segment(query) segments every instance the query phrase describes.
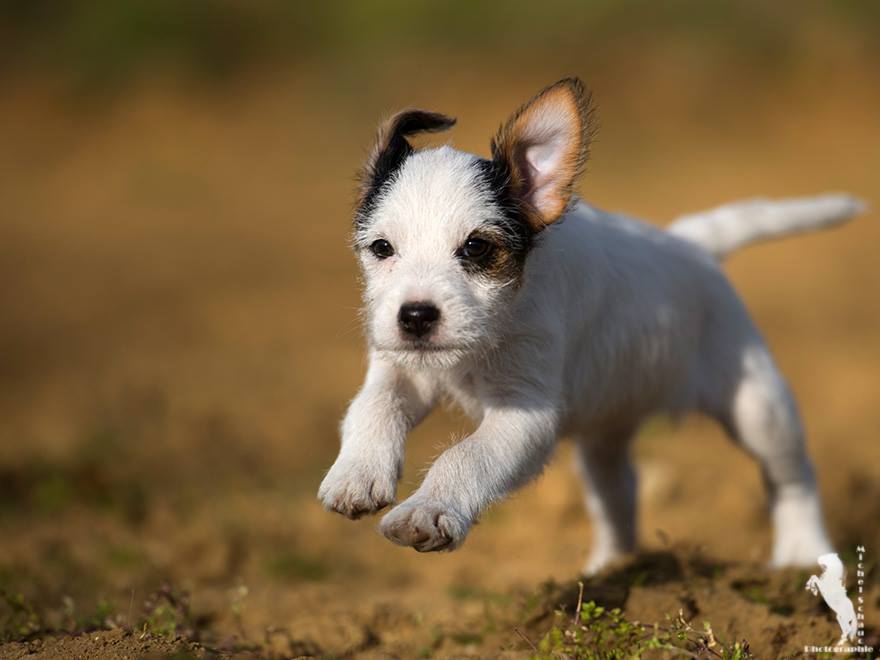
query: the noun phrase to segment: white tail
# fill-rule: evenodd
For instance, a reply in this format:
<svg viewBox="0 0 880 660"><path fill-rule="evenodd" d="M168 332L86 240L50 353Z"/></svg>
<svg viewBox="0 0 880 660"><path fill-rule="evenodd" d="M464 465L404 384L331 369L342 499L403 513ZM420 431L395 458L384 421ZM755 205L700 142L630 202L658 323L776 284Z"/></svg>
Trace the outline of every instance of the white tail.
<svg viewBox="0 0 880 660"><path fill-rule="evenodd" d="M857 198L846 194L827 194L820 196L788 199L775 201L760 199L732 203L699 213L686 215L675 220L667 229L670 233L696 244L720 260L732 252L753 243L782 237L793 234L812 231L842 223L866 209L865 204Z"/></svg>

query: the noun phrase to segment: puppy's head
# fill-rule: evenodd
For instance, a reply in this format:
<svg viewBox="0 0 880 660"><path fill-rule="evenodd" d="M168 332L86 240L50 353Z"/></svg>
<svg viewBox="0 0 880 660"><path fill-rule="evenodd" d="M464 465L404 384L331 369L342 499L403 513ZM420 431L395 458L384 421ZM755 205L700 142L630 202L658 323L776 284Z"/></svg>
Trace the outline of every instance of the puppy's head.
<svg viewBox="0 0 880 660"><path fill-rule="evenodd" d="M491 144L492 159L485 159L447 147L417 150L406 140L409 135L449 129L456 121L443 115L419 110L404 110L380 125L377 140L362 173L354 243L364 273L368 339L372 347L407 365L430 367L454 366L473 352L485 350L498 341L513 298L521 282L528 253L543 229L561 217L570 204L573 185L587 159L590 134L590 99L579 80L567 78L547 88L517 110L498 131Z"/></svg>

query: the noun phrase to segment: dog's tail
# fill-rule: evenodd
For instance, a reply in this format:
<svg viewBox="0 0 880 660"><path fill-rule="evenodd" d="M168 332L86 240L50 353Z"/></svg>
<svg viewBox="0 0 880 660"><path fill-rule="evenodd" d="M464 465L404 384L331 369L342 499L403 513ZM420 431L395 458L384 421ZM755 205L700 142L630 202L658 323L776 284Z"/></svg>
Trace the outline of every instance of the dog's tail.
<svg viewBox="0 0 880 660"><path fill-rule="evenodd" d="M812 231L840 224L865 210L867 206L858 198L845 194L826 194L820 196L779 200L778 201L759 199L737 202L676 219L667 229L670 233L696 244L717 258L722 259L732 252L756 242L784 237L793 234Z"/></svg>

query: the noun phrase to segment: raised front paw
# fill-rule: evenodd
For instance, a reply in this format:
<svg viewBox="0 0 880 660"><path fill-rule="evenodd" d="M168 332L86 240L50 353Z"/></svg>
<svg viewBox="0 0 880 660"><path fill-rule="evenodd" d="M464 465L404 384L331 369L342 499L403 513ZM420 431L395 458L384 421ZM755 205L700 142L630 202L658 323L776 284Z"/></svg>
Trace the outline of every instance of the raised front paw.
<svg viewBox="0 0 880 660"><path fill-rule="evenodd" d="M416 496L413 496L390 511L381 521L380 530L388 539L400 545L412 547L420 552L453 550L462 544L471 524L466 517L460 514L451 507Z"/></svg>
<svg viewBox="0 0 880 660"><path fill-rule="evenodd" d="M338 458L319 487L318 498L326 509L337 512L351 519L356 519L366 514L372 514L393 503L395 499L398 472L396 468L380 469L355 460Z"/></svg>

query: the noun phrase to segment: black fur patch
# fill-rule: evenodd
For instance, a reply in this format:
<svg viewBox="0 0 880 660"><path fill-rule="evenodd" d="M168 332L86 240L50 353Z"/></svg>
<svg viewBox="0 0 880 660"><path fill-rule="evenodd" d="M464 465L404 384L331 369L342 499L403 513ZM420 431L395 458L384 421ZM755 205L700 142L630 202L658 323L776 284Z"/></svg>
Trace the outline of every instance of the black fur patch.
<svg viewBox="0 0 880 660"><path fill-rule="evenodd" d="M513 277L518 280L522 273L526 258L538 235L529 219L528 211L513 193L510 174L503 161L479 159L477 165L487 188L493 196L493 200L502 211L503 216L492 227L500 237L499 254L483 263L472 263L473 267L501 277Z"/></svg>
<svg viewBox="0 0 880 660"><path fill-rule="evenodd" d="M394 115L380 127L375 146L360 176L361 184L361 192L355 216L355 224L358 229L366 223L375 206L376 200L386 185L414 151L406 137L424 132L435 132L445 130L454 125L456 120L442 114L415 109L401 111Z"/></svg>
<svg viewBox="0 0 880 660"><path fill-rule="evenodd" d="M414 151L410 144L404 139L392 147L381 153L372 167L369 176L369 182L356 213L356 225L364 224L374 208L376 200L384 187L392 177L402 166L405 161Z"/></svg>

